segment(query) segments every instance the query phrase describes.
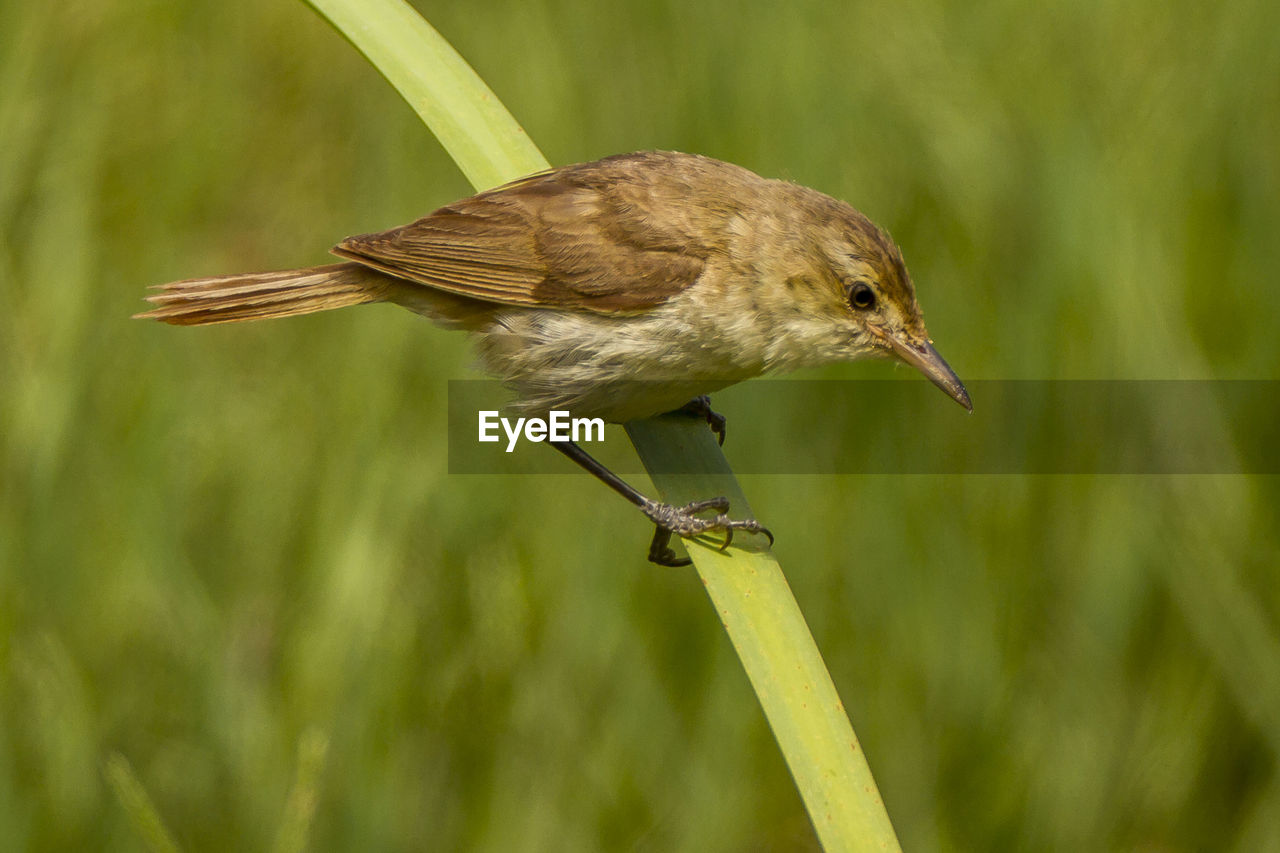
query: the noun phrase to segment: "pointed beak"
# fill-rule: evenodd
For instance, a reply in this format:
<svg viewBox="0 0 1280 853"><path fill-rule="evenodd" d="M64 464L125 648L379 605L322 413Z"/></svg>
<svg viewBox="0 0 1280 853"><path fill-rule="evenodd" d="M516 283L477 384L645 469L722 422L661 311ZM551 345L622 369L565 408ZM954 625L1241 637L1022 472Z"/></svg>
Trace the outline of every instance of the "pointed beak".
<svg viewBox="0 0 1280 853"><path fill-rule="evenodd" d="M899 333L881 332L882 337L900 359L917 369L945 393L970 412L974 411L971 400L961 380L928 340L916 340Z"/></svg>

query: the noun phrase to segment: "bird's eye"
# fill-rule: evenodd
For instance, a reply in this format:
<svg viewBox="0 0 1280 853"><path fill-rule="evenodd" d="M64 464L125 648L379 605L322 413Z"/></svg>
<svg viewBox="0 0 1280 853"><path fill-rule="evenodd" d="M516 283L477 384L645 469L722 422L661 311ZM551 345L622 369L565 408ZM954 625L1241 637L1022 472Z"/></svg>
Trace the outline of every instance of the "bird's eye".
<svg viewBox="0 0 1280 853"><path fill-rule="evenodd" d="M848 297L851 306L856 309L861 310L868 310L874 307L876 300L875 294L870 285L863 281L857 281L850 288Z"/></svg>

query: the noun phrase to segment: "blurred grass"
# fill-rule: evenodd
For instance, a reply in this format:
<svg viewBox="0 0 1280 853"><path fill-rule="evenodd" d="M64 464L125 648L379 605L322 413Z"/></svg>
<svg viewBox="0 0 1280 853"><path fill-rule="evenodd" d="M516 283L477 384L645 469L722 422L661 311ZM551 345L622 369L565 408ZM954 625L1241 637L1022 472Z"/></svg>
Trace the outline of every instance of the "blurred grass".
<svg viewBox="0 0 1280 853"><path fill-rule="evenodd" d="M137 849L139 840L100 772L109 754L125 755L183 849L266 848L276 840L307 743L328 742L309 836L315 849L795 849L813 845L810 827L743 676L691 573L658 571L642 562L648 532L586 477L447 477L444 379L471 375L465 341L381 306L271 324L194 332L129 322L144 285L192 275L319 262L337 238L405 222L469 190L415 117L350 48L302 4L68 2L0 5L0 617L0 836L15 849ZM889 228L903 246L938 346L965 378L1279 378L1280 160L1280 8L1261 2L965 5L944 0L766 5L621 2L586 11L579 3L420 4L558 164L649 146L696 150L841 195ZM757 477L746 483L755 510L777 533L780 560L811 568L790 579L841 691L859 698L853 719L906 849L1273 849L1280 846L1276 478ZM717 399L734 424L728 457L760 453L783 434L846 435L823 411L757 411L748 384ZM845 366L820 376L906 375L881 364Z"/></svg>
<svg viewBox="0 0 1280 853"><path fill-rule="evenodd" d="M155 853L177 853L178 848L150 798L126 759L118 753L114 753L107 758L103 771L104 776L116 795L122 807L132 820L134 830L149 850Z"/></svg>

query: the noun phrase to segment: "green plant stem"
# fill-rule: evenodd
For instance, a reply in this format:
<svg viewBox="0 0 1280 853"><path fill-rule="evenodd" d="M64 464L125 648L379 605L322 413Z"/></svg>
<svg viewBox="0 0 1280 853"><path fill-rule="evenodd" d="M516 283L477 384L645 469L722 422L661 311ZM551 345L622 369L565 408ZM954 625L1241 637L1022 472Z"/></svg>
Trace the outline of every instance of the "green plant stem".
<svg viewBox="0 0 1280 853"><path fill-rule="evenodd" d="M422 16L402 0L306 0L364 55L415 110L477 190L489 189L516 178L550 168L545 158L491 90L457 52Z"/></svg>
<svg viewBox="0 0 1280 853"><path fill-rule="evenodd" d="M870 770L838 694L777 560L763 548L762 537L737 535L734 547L722 552L715 541L685 541L701 579L745 669L791 771L825 850L899 850L899 845ZM686 417L674 416L632 422L625 427L663 499L676 505L719 494L729 498L735 518L751 515L745 496L710 430Z"/></svg>
<svg viewBox="0 0 1280 853"><path fill-rule="evenodd" d="M899 850L899 846L870 771L830 677L776 560L752 537L741 534L726 552L690 541L688 550L748 675L788 763L822 844L828 850ZM545 159L490 90L444 39L401 0L307 0L339 29L372 62L417 111L477 189L484 189L548 167ZM731 500L736 516L750 513L744 495L709 430L688 418L657 418L628 424L626 430L664 499L675 504L724 494Z"/></svg>

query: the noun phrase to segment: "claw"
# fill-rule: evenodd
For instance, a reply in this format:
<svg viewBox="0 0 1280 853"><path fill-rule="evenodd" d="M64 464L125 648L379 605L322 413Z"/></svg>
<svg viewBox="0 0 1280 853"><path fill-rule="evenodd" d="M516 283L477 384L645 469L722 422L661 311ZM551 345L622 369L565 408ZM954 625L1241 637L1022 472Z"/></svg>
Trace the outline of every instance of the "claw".
<svg viewBox="0 0 1280 853"><path fill-rule="evenodd" d="M649 561L666 566L684 566L690 564L690 559L677 557L669 546L672 535L679 535L683 537L696 537L716 531L724 531L724 539L717 550L725 552L734 541L735 531L741 529L753 533L763 533L768 539L771 547L774 542L773 533L753 519L743 520L733 520L728 517L729 502L724 496L705 500L692 502L680 507L660 503L646 499L641 507L647 517L655 523L655 532L649 548ZM696 513L714 509L718 515L714 518L699 518Z"/></svg>
<svg viewBox="0 0 1280 853"><path fill-rule="evenodd" d="M727 431L727 419L722 415L714 411L711 407L710 397L706 395L699 395L677 411L688 414L706 421L711 430L717 437L719 445L724 446Z"/></svg>
<svg viewBox="0 0 1280 853"><path fill-rule="evenodd" d="M720 496L715 498L692 502L681 508L683 513L692 515L707 510L714 510L718 513L722 514L727 512L729 508L729 502L726 497Z"/></svg>
<svg viewBox="0 0 1280 853"><path fill-rule="evenodd" d="M653 563L668 567L683 567L691 564L691 558L679 558L669 546L672 531L668 529L658 526L651 541L648 558Z"/></svg>

